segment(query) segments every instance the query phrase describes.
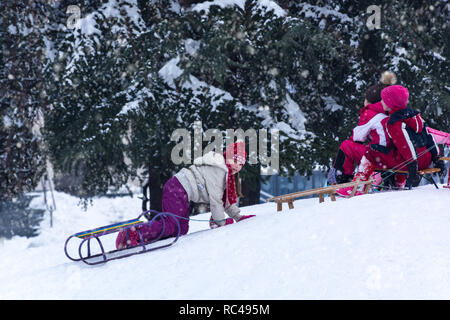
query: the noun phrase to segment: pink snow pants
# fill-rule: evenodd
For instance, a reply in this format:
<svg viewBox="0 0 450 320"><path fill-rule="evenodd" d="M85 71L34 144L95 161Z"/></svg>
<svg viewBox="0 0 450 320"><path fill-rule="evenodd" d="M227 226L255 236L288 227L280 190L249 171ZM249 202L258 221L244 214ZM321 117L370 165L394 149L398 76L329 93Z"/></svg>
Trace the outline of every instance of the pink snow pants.
<svg viewBox="0 0 450 320"><path fill-rule="evenodd" d="M352 175L355 169L355 165L359 164L362 158L368 149L369 148L365 145L355 142L351 140L346 140L341 143L340 148L345 155L345 159L342 165L343 173L347 175Z"/></svg>

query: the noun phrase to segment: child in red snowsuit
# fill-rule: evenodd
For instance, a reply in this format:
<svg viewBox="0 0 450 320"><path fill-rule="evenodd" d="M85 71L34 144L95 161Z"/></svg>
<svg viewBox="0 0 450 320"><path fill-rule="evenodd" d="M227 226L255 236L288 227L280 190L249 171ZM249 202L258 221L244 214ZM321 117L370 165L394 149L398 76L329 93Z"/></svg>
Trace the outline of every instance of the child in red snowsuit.
<svg viewBox="0 0 450 320"><path fill-rule="evenodd" d="M382 91L382 104L389 109L390 116L387 122L387 131L393 142L395 149L391 150L387 153L372 148L366 153L366 157L375 167L388 168L393 168L397 170L408 170L408 184L411 186L417 186L421 178L417 175L418 170L429 168L432 162L436 163L439 160L440 150L432 135L426 130L426 125L420 113L416 111L406 107L409 95L407 88L400 86L393 86Z"/></svg>
<svg viewBox="0 0 450 320"><path fill-rule="evenodd" d="M328 176L328 184L344 183L352 180L355 168L355 164L359 164L363 156L371 144L375 144L386 147L390 147L391 142L387 134L385 126L382 121L387 119L387 111L381 103L381 91L388 86L395 84L396 80L395 75L391 72L383 72L380 82L368 88L365 93L364 107L360 111L358 126L353 129L352 136L348 139L342 142L340 146L336 157ZM368 145L364 145L365 141L368 141Z"/></svg>
<svg viewBox="0 0 450 320"><path fill-rule="evenodd" d="M363 156L357 173L354 178L355 181L358 178L363 181L367 181L375 168L403 170L408 170L408 185L416 187L421 180L417 173L418 171L429 167L432 162L438 162L440 151L438 146L435 142L433 136L427 132L424 121L419 112L413 110L406 107L409 95L407 88L399 85L395 85L386 88L381 92L382 104L384 108L389 110L390 117L385 119L387 132L392 141L394 148L387 148L374 144L370 146ZM344 194L349 192L348 187L338 190L338 194Z"/></svg>

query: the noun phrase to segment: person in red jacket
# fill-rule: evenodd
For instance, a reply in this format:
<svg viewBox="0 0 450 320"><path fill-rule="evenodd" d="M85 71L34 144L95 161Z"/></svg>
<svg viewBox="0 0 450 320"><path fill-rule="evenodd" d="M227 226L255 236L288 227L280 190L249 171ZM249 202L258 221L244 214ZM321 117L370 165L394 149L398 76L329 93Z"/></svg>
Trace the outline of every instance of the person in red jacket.
<svg viewBox="0 0 450 320"><path fill-rule="evenodd" d="M382 91L382 104L390 109L390 116L387 125L387 130L396 148L385 157L382 153L375 151L369 151L368 158L377 166L383 164L389 167L399 170L408 170L408 184L411 186L417 186L421 179L417 174L418 170L429 168L432 162L438 167L439 157L441 152L432 135L427 132L425 122L420 113L407 107L409 93L407 88L400 86L394 86Z"/></svg>
<svg viewBox="0 0 450 320"><path fill-rule="evenodd" d="M399 85L393 85L382 90L381 95L383 107L389 111L390 116L386 120L386 129L388 134L392 141L394 148L388 148L374 144L370 146L363 156L357 173L354 178L367 181L375 168L385 168L408 171L408 186L417 186L420 181L418 171L429 167L433 161L438 166L440 150L433 137L426 129L425 123L420 113L407 107L409 93L407 88ZM349 193L348 187L337 191L342 195Z"/></svg>
<svg viewBox="0 0 450 320"><path fill-rule="evenodd" d="M340 146L332 167L328 173L328 184L344 183L352 180L355 169L355 165L359 164L368 147L365 143L368 142L368 145L375 144L386 147L390 147L391 143L386 131L385 126L382 122L388 118L387 114L388 109L384 108L381 102L381 90L396 83L396 77L394 73L387 71L381 75L380 82L368 88L365 93L364 107L360 111L358 125L353 130L350 138L342 142Z"/></svg>

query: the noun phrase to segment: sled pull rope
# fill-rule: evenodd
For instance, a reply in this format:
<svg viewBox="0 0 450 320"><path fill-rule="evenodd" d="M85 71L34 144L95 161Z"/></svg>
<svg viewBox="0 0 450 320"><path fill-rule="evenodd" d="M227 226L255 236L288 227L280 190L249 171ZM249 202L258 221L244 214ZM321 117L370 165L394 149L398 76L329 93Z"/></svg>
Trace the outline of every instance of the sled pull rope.
<svg viewBox="0 0 450 320"><path fill-rule="evenodd" d="M207 219L202 219L188 218L171 213L170 214L173 216L182 219L190 221L203 222L208 222L211 220ZM144 215L147 213L158 213L156 214L163 213L168 213L170 212L160 212L153 210L148 210L144 212L140 215ZM212 220L215 222L219 222L226 221L226 218L219 220Z"/></svg>

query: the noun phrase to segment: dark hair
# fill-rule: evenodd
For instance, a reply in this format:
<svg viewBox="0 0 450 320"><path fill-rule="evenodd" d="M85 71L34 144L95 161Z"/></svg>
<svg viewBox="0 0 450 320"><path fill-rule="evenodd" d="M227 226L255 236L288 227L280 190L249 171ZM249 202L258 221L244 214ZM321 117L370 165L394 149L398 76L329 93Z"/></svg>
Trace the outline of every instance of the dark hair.
<svg viewBox="0 0 450 320"><path fill-rule="evenodd" d="M396 77L394 73L387 71L386 71L382 73L380 81L376 84L369 87L365 92L365 99L371 104L375 103L382 100L381 96L381 92L383 89L396 83Z"/></svg>

